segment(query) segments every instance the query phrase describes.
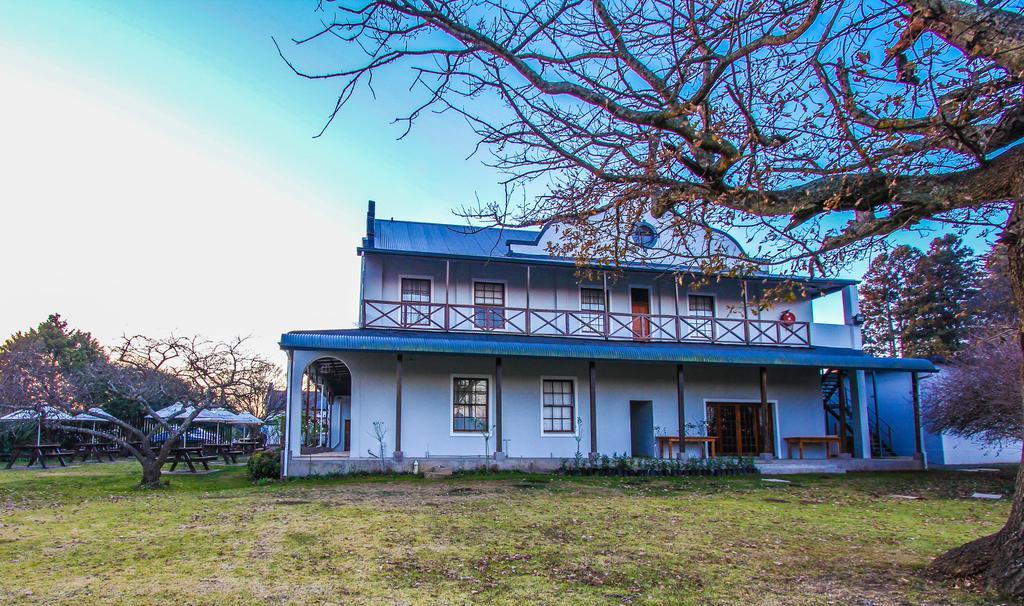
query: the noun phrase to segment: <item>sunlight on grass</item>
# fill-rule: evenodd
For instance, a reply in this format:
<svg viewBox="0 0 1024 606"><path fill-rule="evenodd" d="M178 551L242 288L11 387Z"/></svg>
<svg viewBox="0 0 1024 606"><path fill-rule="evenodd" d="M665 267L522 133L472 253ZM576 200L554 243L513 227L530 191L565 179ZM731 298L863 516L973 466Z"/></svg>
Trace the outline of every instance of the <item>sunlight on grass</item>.
<svg viewBox="0 0 1024 606"><path fill-rule="evenodd" d="M766 484L757 476L664 479L572 478L518 474L478 475L436 482L418 479L314 479L258 486L248 483L242 467L227 467L211 475L171 477L168 489L144 492L135 488L140 468L132 463L83 465L69 470L35 471L17 470L0 473L0 604L379 604L383 603L608 604L821 604L988 603L989 597L970 588L929 580L922 571L931 558L950 547L998 529L1007 514L1009 503L970 500L973 491L1010 493L1012 474L936 473L793 477L793 484Z"/></svg>

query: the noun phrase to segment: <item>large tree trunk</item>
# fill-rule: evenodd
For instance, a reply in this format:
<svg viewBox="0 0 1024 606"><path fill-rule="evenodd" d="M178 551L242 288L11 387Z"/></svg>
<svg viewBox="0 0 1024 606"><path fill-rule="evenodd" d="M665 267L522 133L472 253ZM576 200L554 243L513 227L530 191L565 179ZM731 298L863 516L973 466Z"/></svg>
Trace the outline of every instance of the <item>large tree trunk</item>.
<svg viewBox="0 0 1024 606"><path fill-rule="evenodd" d="M161 488L162 461L158 460L148 459L141 461L143 472L142 479L140 483L140 487L145 488Z"/></svg>
<svg viewBox="0 0 1024 606"><path fill-rule="evenodd" d="M949 551L935 560L932 565L938 571L949 576L964 578L983 576L989 587L1016 600L1024 600L1024 462L1016 475L1015 493L1009 518L1003 528L995 534L978 539ZM1016 304L1019 310L1024 310L1024 200L1018 200L1014 206L1002 238L1007 246L1010 279ZM1024 350L1024 313L1020 313L1019 346ZM1024 417L1024 401L1022 401L1020 414ZM1024 366L1021 367L1021 377L1024 382Z"/></svg>

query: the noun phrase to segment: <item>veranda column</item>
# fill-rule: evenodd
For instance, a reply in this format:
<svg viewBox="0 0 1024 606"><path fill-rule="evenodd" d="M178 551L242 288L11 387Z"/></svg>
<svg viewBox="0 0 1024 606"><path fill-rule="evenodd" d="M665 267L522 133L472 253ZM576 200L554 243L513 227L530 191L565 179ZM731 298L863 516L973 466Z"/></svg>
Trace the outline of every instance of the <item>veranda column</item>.
<svg viewBox="0 0 1024 606"><path fill-rule="evenodd" d="M403 354L397 354L396 365L396 390L395 413L395 441L393 457L396 460L402 460L403 456L401 443L402 433L402 389Z"/></svg>
<svg viewBox="0 0 1024 606"><path fill-rule="evenodd" d="M678 449L678 458L684 458L685 452L685 416L684 393L684 369L682 364L676 365L677 393L677 408L679 444Z"/></svg>
<svg viewBox="0 0 1024 606"><path fill-rule="evenodd" d="M503 416L502 411L502 381L503 377L502 360L500 357L495 357L495 437L496 441L495 448L495 458L498 459L504 458L503 447L502 420Z"/></svg>
<svg viewBox="0 0 1024 606"><path fill-rule="evenodd" d="M837 373L838 397L839 429L840 445L839 449L840 453L848 453L846 440L847 432L847 412L848 404L845 384L846 374L845 370L839 369Z"/></svg>
<svg viewBox="0 0 1024 606"><path fill-rule="evenodd" d="M867 399L867 392L865 374L863 370L855 370L849 375L850 389L850 399L849 403L852 421L851 431L853 439L853 455L858 458L871 459L871 446Z"/></svg>
<svg viewBox="0 0 1024 606"><path fill-rule="evenodd" d="M284 437L286 444L286 451L293 457L298 457L301 453L303 429L302 425L304 392L303 385L305 373L298 369L303 369L306 359L303 351L300 355L301 360L295 360L294 352L289 351L289 364L288 371L289 375L287 392L286 427L286 433Z"/></svg>
<svg viewBox="0 0 1024 606"><path fill-rule="evenodd" d="M919 376L917 372L911 373L912 391L913 416L914 426L915 448L914 458L923 458L920 406L920 397Z"/></svg>
<svg viewBox="0 0 1024 606"><path fill-rule="evenodd" d="M598 452L597 439L597 418L596 395L596 369L594 361L589 361L589 405L590 427L590 452L591 456L596 456Z"/></svg>
<svg viewBox="0 0 1024 606"><path fill-rule="evenodd" d="M767 367L760 367L759 371L760 379L760 397L761 409L759 429L761 437L761 458L774 458L774 447L772 437L769 432L769 425L768 421L770 412L769 408L767 392Z"/></svg>

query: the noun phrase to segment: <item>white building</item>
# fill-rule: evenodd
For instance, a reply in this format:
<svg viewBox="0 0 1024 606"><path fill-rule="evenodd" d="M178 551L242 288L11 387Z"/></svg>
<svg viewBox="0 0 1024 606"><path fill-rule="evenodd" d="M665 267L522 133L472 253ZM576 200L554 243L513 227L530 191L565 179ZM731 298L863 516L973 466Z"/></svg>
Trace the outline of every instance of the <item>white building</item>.
<svg viewBox="0 0 1024 606"><path fill-rule="evenodd" d="M703 284L684 268L640 258L615 271L595 266L588 280L579 281L573 260L549 256L547 244L560 236L557 227L540 231L466 227L376 219L371 201L363 246L358 329L293 331L282 335L281 346L288 354L287 434L284 467L288 476L374 466L381 449L374 428L384 430L384 457L392 468L408 468L413 460L460 467L487 463L510 467L552 467L576 453L654 455L674 437L687 436L686 454L697 457L712 442L718 455L757 455L765 465L776 465L802 437L805 458L825 458L830 435L845 454L829 463L858 469L871 459L872 425L866 405L864 370L931 372L935 368L926 360L872 358L862 353L855 281L802 279L804 297L758 314L750 303L783 277L764 274L742 279L719 277ZM812 300L840 290L843 294L846 323L841 325L814 323ZM644 222L637 226L636 241L653 244L660 236L656 225ZM739 250L739 243L718 233L708 246ZM913 457L889 461L894 466L917 467ZM823 388L831 384L834 403L823 400Z"/></svg>

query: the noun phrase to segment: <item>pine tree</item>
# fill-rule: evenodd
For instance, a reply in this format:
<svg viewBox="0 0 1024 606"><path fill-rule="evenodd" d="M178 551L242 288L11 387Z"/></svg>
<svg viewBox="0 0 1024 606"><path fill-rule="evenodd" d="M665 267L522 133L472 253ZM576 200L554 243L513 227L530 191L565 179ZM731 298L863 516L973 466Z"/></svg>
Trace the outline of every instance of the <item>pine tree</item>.
<svg viewBox="0 0 1024 606"><path fill-rule="evenodd" d="M964 346L969 328L976 317L973 306L982 276L978 259L959 237L953 234L948 234L932 241L928 251L917 263L905 295L908 314L906 330L903 339L902 356L947 358Z"/></svg>
<svg viewBox="0 0 1024 606"><path fill-rule="evenodd" d="M905 295L922 254L916 249L904 244L874 258L870 264L861 287L861 310L865 317L863 329L864 348L869 354L889 357L899 357L903 355L903 342L910 316Z"/></svg>

